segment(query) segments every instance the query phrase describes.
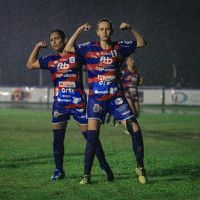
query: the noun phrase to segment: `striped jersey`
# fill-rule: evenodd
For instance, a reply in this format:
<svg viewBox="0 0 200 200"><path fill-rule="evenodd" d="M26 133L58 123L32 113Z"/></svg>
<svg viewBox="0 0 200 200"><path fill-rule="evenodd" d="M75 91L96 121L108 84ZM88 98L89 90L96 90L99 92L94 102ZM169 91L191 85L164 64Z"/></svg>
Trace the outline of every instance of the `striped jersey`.
<svg viewBox="0 0 200 200"><path fill-rule="evenodd" d="M49 70L51 74L51 76L54 86L54 100L58 101L60 104L67 108L81 108L85 107L86 101L86 95L83 88L82 73L82 65L81 67L82 60L74 53L68 53L64 55L56 54L52 54L39 58L40 68L45 70Z"/></svg>
<svg viewBox="0 0 200 200"><path fill-rule="evenodd" d="M123 72L122 80L123 90L124 88L124 93L127 98L136 98L138 95L138 88L140 80L140 75L138 71L137 70L133 71L128 70L128 68L126 67Z"/></svg>
<svg viewBox="0 0 200 200"><path fill-rule="evenodd" d="M124 58L134 51L136 47L136 41L118 41L116 42L112 42L110 48L106 49L102 49L99 42L89 42L81 44L77 44L73 47L75 47L76 54L83 57L85 62L88 73L89 96L93 96L99 100L105 100L109 99L113 96L124 94L122 88L120 84L120 68L123 62Z"/></svg>

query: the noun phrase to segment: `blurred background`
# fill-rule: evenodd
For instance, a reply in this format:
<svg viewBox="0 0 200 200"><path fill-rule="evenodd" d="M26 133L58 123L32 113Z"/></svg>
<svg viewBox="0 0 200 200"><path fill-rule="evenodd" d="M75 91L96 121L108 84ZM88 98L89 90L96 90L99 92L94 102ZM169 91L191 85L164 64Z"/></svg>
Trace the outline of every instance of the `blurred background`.
<svg viewBox="0 0 200 200"><path fill-rule="evenodd" d="M121 22L132 23L141 31L148 43L147 47L136 52L135 56L138 67L145 80L144 85L149 86L163 86L167 87L175 84L174 81L180 82L186 88L199 88L200 84L200 39L199 35L200 31L200 1L196 0L169 0L165 1L161 0L142 0L138 1L134 0L89 0L85 1L79 0L54 0L17 0L0 0L0 11L1 33L0 42L1 46L0 55L0 86L51 86L50 76L48 72L30 71L25 68L25 64L32 49L37 42L43 40L48 40L48 33L54 29L61 29L66 32L67 38L80 25L86 22L90 23L95 27L96 23L100 18L105 17L111 19L115 30L113 40L126 39L124 40L132 39L132 34L118 30ZM78 42L96 40L95 28L92 31L82 34ZM49 50L43 50L41 55L52 52Z"/></svg>
<svg viewBox="0 0 200 200"><path fill-rule="evenodd" d="M157 87L168 88L175 87L187 89L196 89L200 88L200 39L199 35L200 31L200 0L169 0L165 1L161 0L142 0L138 1L134 0L89 0L85 1L79 0L55 0L57 1L49 0L0 0L0 11L1 33L0 42L1 46L0 55L0 87L52 87L49 71L31 70L26 69L25 65L29 55L36 43L43 40L48 40L48 33L54 29L61 29L65 31L68 38L76 28L84 23L89 22L94 28L99 19L103 17L109 18L113 23L114 30L113 40L132 40L132 34L128 32L119 30L119 26L121 22L125 22L130 23L136 26L144 36L148 44L145 48L136 51L135 56L136 63L141 74L144 78L144 83L143 87ZM96 40L95 28L89 32L83 33L77 42L82 42ZM51 53L50 49L41 50L41 56Z"/></svg>

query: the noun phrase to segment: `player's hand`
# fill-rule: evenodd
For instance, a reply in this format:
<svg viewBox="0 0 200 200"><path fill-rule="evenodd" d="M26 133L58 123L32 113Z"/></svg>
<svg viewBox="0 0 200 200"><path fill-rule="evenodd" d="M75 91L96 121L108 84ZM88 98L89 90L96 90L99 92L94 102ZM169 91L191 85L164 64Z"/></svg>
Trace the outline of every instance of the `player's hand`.
<svg viewBox="0 0 200 200"><path fill-rule="evenodd" d="M90 24L88 23L85 24L80 27L81 32L82 31L88 31L92 28Z"/></svg>
<svg viewBox="0 0 200 200"><path fill-rule="evenodd" d="M38 48L47 48L47 42L46 41L42 41L36 44L37 49Z"/></svg>
<svg viewBox="0 0 200 200"><path fill-rule="evenodd" d="M128 24L124 22L122 22L120 26L120 29L123 30L131 30L132 29L132 25Z"/></svg>

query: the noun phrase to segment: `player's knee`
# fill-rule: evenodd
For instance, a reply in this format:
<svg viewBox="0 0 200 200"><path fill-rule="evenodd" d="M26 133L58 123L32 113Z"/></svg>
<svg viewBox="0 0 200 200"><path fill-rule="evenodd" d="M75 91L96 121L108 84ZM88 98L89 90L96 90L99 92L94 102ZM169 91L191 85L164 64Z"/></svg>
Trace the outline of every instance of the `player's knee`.
<svg viewBox="0 0 200 200"><path fill-rule="evenodd" d="M53 129L65 129L67 125L67 122L63 122L59 123L52 123Z"/></svg>
<svg viewBox="0 0 200 200"><path fill-rule="evenodd" d="M135 117L133 117L126 120L126 126L129 133L131 134L139 130L139 128L140 130L139 125Z"/></svg>

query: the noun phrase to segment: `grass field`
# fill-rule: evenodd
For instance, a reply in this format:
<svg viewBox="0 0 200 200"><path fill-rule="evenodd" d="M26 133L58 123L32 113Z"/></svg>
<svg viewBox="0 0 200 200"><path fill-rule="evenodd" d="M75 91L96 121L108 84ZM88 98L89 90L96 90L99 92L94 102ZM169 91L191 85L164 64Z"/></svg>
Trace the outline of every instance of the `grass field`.
<svg viewBox="0 0 200 200"><path fill-rule="evenodd" d="M84 186L79 185L83 169L83 154L85 141L79 132L79 129L73 121L70 122L67 131L65 142L65 166L66 178L56 182L51 182L50 177L54 169L52 154L51 111L43 110L37 110L33 111L26 109L0 109L0 199L39 200L51 199L79 200L133 200L163 200L167 199L172 200L200 200L200 108L184 107L175 108L171 107L172 112L161 113L157 112L152 113L148 112L142 113L139 120L143 133L145 145L145 163L149 179L148 185L140 185L134 173L135 161L131 149L130 136L123 133L123 129L121 126L115 127L108 125L102 126L101 135L101 139L108 159L112 167L116 177L115 181L111 183L106 182L96 160L93 167L92 176L92 184ZM188 110L193 112L188 114Z"/></svg>

